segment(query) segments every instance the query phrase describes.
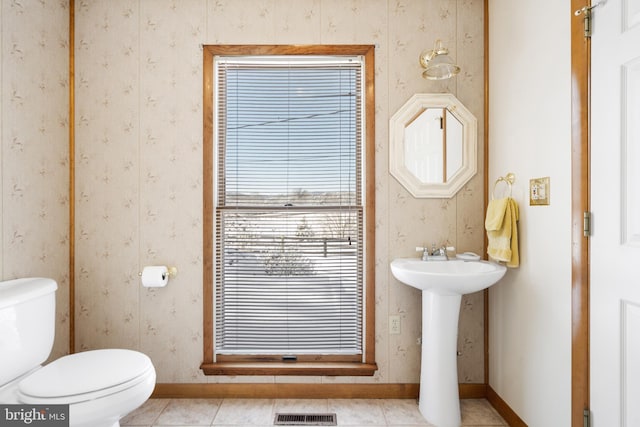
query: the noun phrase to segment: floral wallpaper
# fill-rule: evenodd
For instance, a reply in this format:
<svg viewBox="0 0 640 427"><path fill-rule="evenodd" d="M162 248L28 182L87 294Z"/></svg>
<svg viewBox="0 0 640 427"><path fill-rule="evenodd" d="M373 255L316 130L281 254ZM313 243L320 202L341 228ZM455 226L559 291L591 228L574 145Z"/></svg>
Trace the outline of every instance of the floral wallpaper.
<svg viewBox="0 0 640 427"><path fill-rule="evenodd" d="M1 91L0 143L0 279L7 280L22 277L44 276L54 278L59 286L56 297L56 336L52 357L57 357L69 351L69 210L68 95L69 5L67 0L51 1L12 0L0 2L0 35L2 47L0 54Z"/></svg>
<svg viewBox="0 0 640 427"><path fill-rule="evenodd" d="M481 253L483 244L483 0L75 0L76 201L75 210L76 350L110 347L134 348L149 354L157 368L158 382L350 382L415 383L419 381L421 309L419 292L394 280L388 265L395 257L417 256L413 248L434 242ZM374 44L376 48L376 360L380 368L374 377L205 377L199 369L202 353L202 44L250 44ZM66 17L65 1L30 2L29 23L17 20L22 1L2 2L2 189L2 277L27 273L25 266L37 266L43 252L49 268L40 274L54 275L63 288L58 297L64 301L67 277L68 219L66 125L66 52L58 52L66 42ZM479 118L479 173L452 199L414 199L388 172L388 119L410 96L418 92L452 92ZM483 294L463 298L459 339L460 382L483 383ZM422 79L418 55L440 38L463 69L459 76L439 83ZM141 287L138 274L145 265L175 265L179 271L166 288L150 289ZM401 335L388 335L388 315L401 315ZM29 74L16 73L19 52L40 51L40 55L24 55ZM65 329L65 304L57 322L59 331ZM30 142L36 137L48 143L37 149Z"/></svg>

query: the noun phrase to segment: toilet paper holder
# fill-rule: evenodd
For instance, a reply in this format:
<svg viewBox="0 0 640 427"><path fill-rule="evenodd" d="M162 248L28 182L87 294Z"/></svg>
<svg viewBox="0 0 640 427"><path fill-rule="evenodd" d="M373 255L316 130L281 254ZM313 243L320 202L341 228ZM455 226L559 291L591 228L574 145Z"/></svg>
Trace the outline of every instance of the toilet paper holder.
<svg viewBox="0 0 640 427"><path fill-rule="evenodd" d="M170 266L166 268L168 269L167 273L170 278L175 278L175 275L176 277L178 271L176 267L174 266Z"/></svg>
<svg viewBox="0 0 640 427"><path fill-rule="evenodd" d="M168 266L167 269L167 273L169 278L175 278L177 275L178 271L177 267L173 266ZM141 271L137 273L140 278L142 275L142 271Z"/></svg>

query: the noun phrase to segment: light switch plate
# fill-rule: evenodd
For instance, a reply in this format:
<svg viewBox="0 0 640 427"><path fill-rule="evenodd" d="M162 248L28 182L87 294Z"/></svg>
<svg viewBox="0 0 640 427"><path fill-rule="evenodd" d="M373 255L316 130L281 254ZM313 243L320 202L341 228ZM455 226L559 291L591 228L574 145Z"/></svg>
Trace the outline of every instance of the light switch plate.
<svg viewBox="0 0 640 427"><path fill-rule="evenodd" d="M550 177L544 177L542 178L530 179L530 205L550 205Z"/></svg>

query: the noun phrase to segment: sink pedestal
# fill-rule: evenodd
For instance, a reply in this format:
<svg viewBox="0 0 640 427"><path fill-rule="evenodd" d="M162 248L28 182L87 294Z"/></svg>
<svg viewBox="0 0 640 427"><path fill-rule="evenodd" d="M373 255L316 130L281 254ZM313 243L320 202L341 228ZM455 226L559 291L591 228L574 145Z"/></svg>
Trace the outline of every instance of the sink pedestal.
<svg viewBox="0 0 640 427"><path fill-rule="evenodd" d="M457 367L457 345L458 323L461 300L461 295L442 295L426 290L422 290L422 343L419 409L426 420L438 427L459 427L461 423Z"/></svg>
<svg viewBox="0 0 640 427"><path fill-rule="evenodd" d="M443 261L422 261L418 259L398 258L391 261L391 271L398 280L422 291L422 347L419 410L426 419L437 427L459 427L461 422L457 369L457 348L458 320L462 295L480 291L489 287L502 278L506 271L506 267L492 262L455 260Z"/></svg>

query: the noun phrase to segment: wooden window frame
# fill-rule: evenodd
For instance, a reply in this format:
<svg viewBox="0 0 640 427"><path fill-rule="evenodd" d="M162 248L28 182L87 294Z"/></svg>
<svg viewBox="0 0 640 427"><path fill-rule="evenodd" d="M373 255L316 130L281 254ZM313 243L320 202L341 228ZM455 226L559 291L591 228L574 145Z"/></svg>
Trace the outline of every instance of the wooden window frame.
<svg viewBox="0 0 640 427"><path fill-rule="evenodd" d="M203 361L200 367L206 375L283 375L372 376L377 369L375 361L375 174L375 145L374 45L204 45L203 50ZM361 55L365 58L364 80L365 102L365 137L364 141L365 171L365 206L364 297L363 354L352 360L337 359L333 356L308 355L293 362L263 358L250 357L244 358L235 357L231 359L223 357L214 358L214 217L214 155L215 144L213 130L215 91L213 61L215 55Z"/></svg>

